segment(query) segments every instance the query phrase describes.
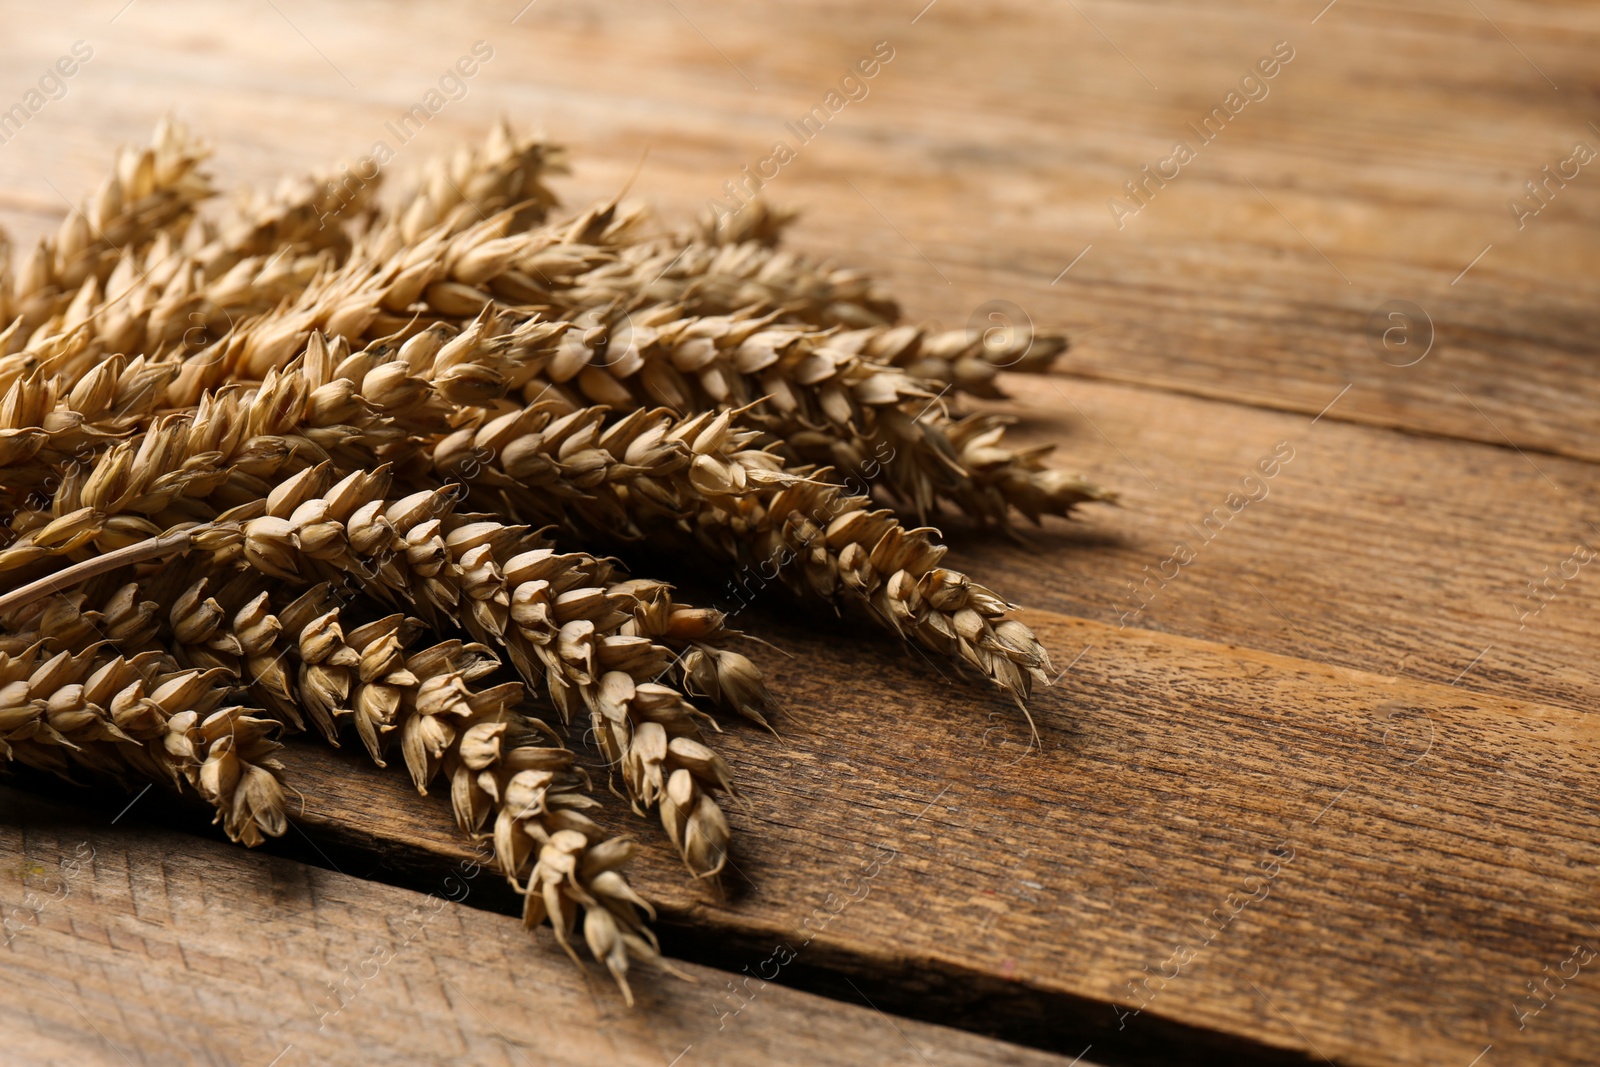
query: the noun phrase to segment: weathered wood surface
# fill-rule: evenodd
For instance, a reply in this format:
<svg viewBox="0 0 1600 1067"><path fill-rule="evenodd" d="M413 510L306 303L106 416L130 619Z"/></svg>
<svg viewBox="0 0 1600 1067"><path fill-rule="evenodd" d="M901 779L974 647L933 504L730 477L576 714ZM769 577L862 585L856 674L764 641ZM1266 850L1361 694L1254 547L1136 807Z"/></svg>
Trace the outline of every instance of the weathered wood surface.
<svg viewBox="0 0 1600 1067"><path fill-rule="evenodd" d="M745 977L686 964L692 981L663 977L640 982L638 1010L626 1010L604 976L577 971L552 945L533 946L518 920L467 906L494 874L458 865L443 872L428 893L379 885L286 860L165 831L112 827L110 813L68 808L3 789L7 817L0 829L0 884L7 921L0 955L0 1018L7 1064L230 1064L285 1067L332 1063L649 1065L894 1063L935 1055L939 1064L1067 1065L1065 1059L752 981L737 1015L719 1003L739 1004L727 988Z"/></svg>
<svg viewBox="0 0 1600 1067"><path fill-rule="evenodd" d="M1255 410L1140 388L1058 380L1044 386L1019 376L1007 382L1015 398L993 407L1019 415L1018 441L1061 442L1061 461L1122 492L1121 507L1086 509L1072 526L1054 525L1013 545L972 537L950 523L958 562L1025 604L1118 625L1151 627L1375 672L1439 682L1586 711L1594 706L1600 663L1593 653L1600 634L1600 591L1579 547L1600 537L1600 469L1591 463L1283 413ZM1257 464L1280 448L1293 457L1263 478Z"/></svg>
<svg viewBox="0 0 1600 1067"><path fill-rule="evenodd" d="M1030 753L1015 711L939 681L919 658L852 641L814 639L763 619L799 659L763 658L794 713L783 738L732 730L717 745L740 771L750 808L734 810L739 891L727 902L690 885L654 827L635 827L652 843L639 880L696 937L726 930L740 947L731 967L764 959L776 940L817 934L796 962L849 974L873 1001L1076 1051L1092 1043L1094 1056L1135 1058L1186 1025L1252 1042L1217 1062L1283 1047L1349 1064L1466 1063L1491 1043L1511 1062L1581 1062L1600 1023L1600 1004L1574 987L1521 1030L1514 1009L1534 1007L1524 983L1556 971L1578 942L1593 941L1593 868L1600 859L1600 814L1590 788L1600 770L1600 725L1568 709L1035 612L1028 618L1075 666L1035 707L1043 745ZM404 776L364 773L358 762L308 747L297 783L309 797L302 825L324 827L346 845L370 837L394 854L424 850L451 861L463 850L442 800L432 814L408 801ZM998 978L1011 986L1005 998L972 1000ZM860 873L891 848L895 856L868 879Z"/></svg>
<svg viewBox="0 0 1600 1067"><path fill-rule="evenodd" d="M1577 945L1591 942L1597 853L1594 576L1582 568L1533 616L1525 584L1559 572L1596 517L1597 163L1582 167L1521 230L1505 203L1594 130L1600 10L1519 0L1488 3L1134 3L743 6L718 2L211 6L110 3L8 15L0 49L17 95L77 38L93 43L95 58L0 151L0 215L22 239L54 225L98 175L113 143L138 139L169 109L215 137L221 178L257 182L363 154L475 39L491 41L497 57L393 162L395 172L508 114L575 146L578 172L560 188L575 203L619 189L650 150L633 192L681 219L762 158L877 40L892 41L896 58L768 187L772 199L809 208L793 242L877 270L914 314L958 325L996 296L1076 336L1059 376L1018 390L1019 439L1062 441L1062 460L1123 491L1125 502L1017 545L981 541L951 525L960 563L1027 604L1067 676L1036 705L1045 747L1027 756L1016 711L884 641L849 628L819 640L765 601L740 621L796 657L755 650L790 709L781 740L739 729L721 739L751 802L734 813L741 875L724 901L686 883L653 827L638 879L665 907L669 950L737 971L821 927L782 978L837 997L1111 1061L1442 1063L1590 1062L1600 1027L1588 966L1536 1014L1527 984L1572 971ZM429 891L462 853L445 811L417 805L403 778L310 748L296 753L309 860ZM1106 206L1282 40L1296 55L1226 129L1119 230ZM599 983L584 996L546 941L502 950L541 974L538 987L623 1035L647 1034ZM1432 316L1432 349L1373 351L1373 310L1406 299ZM1189 527L1215 511L1281 440L1295 455L1213 538ZM1282 843L1294 857L1205 947L1204 917L1264 885L1246 878ZM1158 569L1181 541L1197 553L1135 618L1126 585ZM216 902L198 939L278 920L276 896L249 910ZM99 1001L124 1025L156 1001L126 980ZM350 915L400 890L334 882ZM192 843L193 855L254 870L277 862ZM846 1008L797 998L795 1012L849 1026ZM114 941L86 973L134 974ZM679 995L668 981L645 985L673 1027ZM510 994L485 1010L506 1033L519 1004ZM881 844L896 858L861 880ZM751 1041L788 1041L781 1019ZM487 886L474 903L506 907Z"/></svg>

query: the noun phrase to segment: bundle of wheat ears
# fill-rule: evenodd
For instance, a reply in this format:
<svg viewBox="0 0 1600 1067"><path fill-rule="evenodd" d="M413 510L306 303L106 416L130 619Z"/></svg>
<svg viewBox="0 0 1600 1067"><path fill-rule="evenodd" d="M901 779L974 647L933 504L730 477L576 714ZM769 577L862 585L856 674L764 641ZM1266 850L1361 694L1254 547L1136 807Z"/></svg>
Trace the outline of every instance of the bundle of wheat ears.
<svg viewBox="0 0 1600 1067"><path fill-rule="evenodd" d="M950 414L959 395L996 396L996 369L1042 370L1066 345L1060 336L977 337L896 324L898 309L867 277L776 248L787 217L760 206L670 233L614 201L562 219L544 179L564 169L561 151L498 126L482 146L431 161L394 208L380 202L375 181L313 175L209 216L205 148L170 121L146 148L121 150L108 177L56 233L0 275L0 503L9 515L0 555L0 758L67 777L157 781L205 798L230 837L251 846L285 831L296 760L289 733L360 742L380 766L398 753L420 793L446 780L461 832L492 843L497 866L524 897L527 925L547 922L570 955L576 930L627 993L629 959L659 960L648 905L621 873L636 844L604 833L590 815L604 795L562 742L563 726L596 741L614 795L655 816L694 877L716 879L731 847L721 799L735 794L735 774L707 742L719 712L767 725L777 703L720 611L678 603L669 584L628 574L619 559L683 558L743 599L775 580L796 597L869 618L936 656L957 660L1021 704L1051 670L1045 650L999 595L946 566L935 530L901 523L949 507L997 529L1110 495L1044 463L1044 449L1008 450L997 416Z"/></svg>

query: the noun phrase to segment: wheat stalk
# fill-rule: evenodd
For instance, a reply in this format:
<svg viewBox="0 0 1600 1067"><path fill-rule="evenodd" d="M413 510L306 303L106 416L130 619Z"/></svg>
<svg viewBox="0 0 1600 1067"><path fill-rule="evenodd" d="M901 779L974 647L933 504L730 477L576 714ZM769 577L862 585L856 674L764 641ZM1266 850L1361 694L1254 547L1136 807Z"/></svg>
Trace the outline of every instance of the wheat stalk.
<svg viewBox="0 0 1600 1067"><path fill-rule="evenodd" d="M780 249L786 214L761 207L666 235L648 232L645 214L614 199L553 223L547 177L564 169L563 151L498 125L483 144L429 162L396 210L379 204L377 180L316 176L243 199L219 222L195 211L212 189L199 168L205 152L176 125L161 128L151 149L121 155L114 178L0 287L0 500L10 509L0 567L0 755L50 772L163 780L206 797L230 837L252 844L286 827L278 736L304 733L336 745L353 734L381 766L397 748L419 792L446 778L461 830L490 841L533 926L548 920L569 954L578 930L627 995L629 961L660 961L645 903L620 874L635 845L601 831L585 774L528 703L547 698L571 728L586 729L636 813L655 812L694 877L715 878L728 862L733 772L705 742L711 721L690 696L767 726L776 704L752 661L733 650L725 612L677 603L669 586L590 553L601 546L714 561L741 602L777 580L804 599L859 613L923 648L973 668L1021 704L1052 669L1044 649L998 595L949 567L931 529L909 528L868 494L873 490L920 516L948 503L988 525L1061 514L1110 494L1045 463L1046 448L1008 448L1002 417L951 413L960 396L997 397L999 369L1044 370L1066 344L1058 334L989 339L898 324L899 308L867 275ZM494 684L501 657L521 680Z"/></svg>

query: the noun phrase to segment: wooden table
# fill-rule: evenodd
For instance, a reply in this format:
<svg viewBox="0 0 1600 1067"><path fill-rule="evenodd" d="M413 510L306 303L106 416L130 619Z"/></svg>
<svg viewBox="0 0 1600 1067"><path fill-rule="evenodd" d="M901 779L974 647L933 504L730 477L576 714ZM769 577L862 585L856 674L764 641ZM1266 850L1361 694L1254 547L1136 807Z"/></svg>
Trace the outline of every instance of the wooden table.
<svg viewBox="0 0 1600 1067"><path fill-rule="evenodd" d="M1200 4L1183 0L743 5L717 0L508 0L493 5L97 3L8 10L0 51L14 98L78 39L94 56L0 151L0 210L22 242L57 224L121 141L140 140L169 108L214 138L222 180L258 182L361 154L478 39L495 55L391 166L479 135L500 112L575 147L577 170L560 190L575 205L622 187L681 219L757 163L881 40L894 56L767 187L772 200L806 208L795 246L873 269L918 317L959 327L992 298L1075 335L1056 375L1010 381L1019 440L1060 442L1060 461L1122 491L1123 502L1008 544L947 524L959 564L1019 601L1066 672L1033 706L1043 744L1034 749L1013 709L887 640L759 604L742 621L781 650L756 654L789 709L780 738L740 729L722 739L750 801L734 811L738 874L723 896L689 884L653 829L636 878L663 907L663 940L700 981L643 977L636 1011L503 914L513 903L485 878L457 905L446 882L465 855L442 802L419 806L405 779L326 752L289 837L255 854L221 843L184 808L96 793L73 804L4 793L0 905L36 898L0 958L7 1062L123 1063L1040 1063L1590 1064L1599 1038L1600 723L1591 723L1600 576L1583 561L1596 527L1600 163L1573 168L1574 144L1600 148L1600 7L1521 0ZM387 945L395 954L336 1015L328 990ZM775 984L743 983L783 943L798 949ZM1274 478L1244 481L1276 453ZM862 896L857 873L885 855Z"/></svg>

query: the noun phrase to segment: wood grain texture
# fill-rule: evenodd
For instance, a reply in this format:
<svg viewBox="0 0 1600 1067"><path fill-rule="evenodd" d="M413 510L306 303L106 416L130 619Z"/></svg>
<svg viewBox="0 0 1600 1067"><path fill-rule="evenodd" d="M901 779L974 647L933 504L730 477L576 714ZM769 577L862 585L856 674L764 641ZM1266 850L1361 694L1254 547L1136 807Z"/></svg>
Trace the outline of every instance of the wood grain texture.
<svg viewBox="0 0 1600 1067"><path fill-rule="evenodd" d="M1335 422L1129 387L1016 377L1005 382L1015 399L989 406L1021 417L1013 432L1021 443L1061 442L1061 460L1122 492L1121 507L1086 509L1073 524L1054 524L1016 544L978 537L950 522L957 562L1025 604L1116 625L1141 626L1367 670L1589 711L1600 680L1593 651L1600 638L1600 584L1584 559L1599 533L1600 468L1586 462ZM1278 473L1264 478L1257 466L1265 457ZM1281 445L1292 460L1272 463Z"/></svg>
<svg viewBox="0 0 1600 1067"><path fill-rule="evenodd" d="M728 989L744 977L687 965L692 982L668 978L642 983L639 1010L626 1010L603 976L578 971L551 945L532 946L519 921L466 906L488 874L454 867L426 893L378 885L278 858L168 832L112 828L109 814L68 808L0 789L7 816L0 830L0 888L8 921L0 965L0 1019L7 1063L48 1064L409 1064L445 1063L586 1065L895 1063L936 1055L940 1064L1063 1065L1064 1059L752 981L740 1001Z"/></svg>
<svg viewBox="0 0 1600 1067"><path fill-rule="evenodd" d="M735 961L756 963L777 939L813 935L800 962L850 976L880 1007L945 1019L1115 1061L1137 1061L1183 1032L1189 1057L1271 1059L1277 1049L1352 1064L1465 1063L1492 1043L1509 1062L1583 1062L1600 1021L1600 1003L1575 991L1519 1030L1517 998L1594 935L1592 872L1600 857L1600 815L1590 787L1600 769L1600 725L1570 710L1182 638L1032 612L1029 617L1052 647L1084 654L1036 707L1044 747L1030 752L1014 710L938 680L914 654L897 657L870 642L813 638L765 619L799 660L764 657L793 713L783 740L741 729L718 739L751 803L735 811L737 891L729 901L689 885L656 829L634 825L652 843L639 880L692 940L732 939ZM416 805L402 776L361 771L354 760L312 748L295 752L308 809L297 822L348 847L370 838L390 857L420 851L451 862L463 849L444 804ZM1197 1034L1248 1041L1243 1050L1211 1048ZM875 854L895 853L870 880L860 876ZM975 998L997 980L1010 985L1003 997Z"/></svg>
<svg viewBox="0 0 1600 1067"><path fill-rule="evenodd" d="M364 153L475 39L491 41L497 57L393 162L397 172L508 115L575 146L577 172L559 187L574 204L616 191L650 151L632 190L676 220L704 206L883 39L896 58L767 189L773 200L807 208L795 245L878 271L914 315L958 327L992 297L1076 338L1058 376L1017 388L1018 439L1063 442L1061 461L1123 491L1124 502L1012 546L949 525L959 563L1027 605L1067 676L1036 707L1045 747L1029 754L1015 710L854 626L788 617L776 596L737 620L795 657L755 650L789 709L780 740L738 729L719 741L750 796L734 813L739 871L725 899L688 884L653 827L623 822L650 842L639 878L664 906L669 950L739 972L789 938L810 939L781 980L826 992L748 1039L781 1051L798 1019L851 1026L862 1003L1114 1062L1589 1063L1600 1010L1585 969L1533 1016L1527 984L1565 973L1594 930L1598 753L1592 723L1597 579L1585 568L1531 618L1525 593L1595 534L1599 171L1588 166L1519 230L1506 203L1592 129L1600 16L1592 6L1512 0L1391 4L1091 0L1071 5L737 5L718 0L451 5L292 2L231 8L108 2L9 17L0 52L20 91L77 38L96 48L94 60L0 152L0 218L23 241L56 224L120 142L140 139L170 109L215 138L222 180L259 183ZM346 752L295 751L308 806L286 846L367 877L431 890L463 854L446 811ZM484 982L485 1011L519 1042L516 984L531 982L641 1056L638 1026L600 985L581 992L560 958L511 931L496 951L537 969ZM1199 156L1118 229L1106 205L1283 40L1296 56ZM138 1027L126 945L93 956L102 926L87 920L58 934L119 1026ZM1373 351L1373 310L1406 299L1431 316L1433 345L1419 364ZM242 910L214 889L191 945L302 915L289 891ZM329 917L307 917L316 938L370 928L394 890L337 881ZM1196 529L1283 440L1295 457L1212 538ZM1121 630L1129 590L1183 541L1198 554ZM171 869L281 862L142 836ZM448 1028L479 1027L471 1011L408 985L393 1012L420 1003ZM210 1005L209 966L162 975L179 1003ZM404 1018L378 1012L353 1040L391 1049ZM669 1027L686 1011L668 981L647 988ZM73 1020L59 998L34 1015L51 1041ZM1205 918L1265 889L1208 941ZM472 904L510 906L486 884Z"/></svg>

